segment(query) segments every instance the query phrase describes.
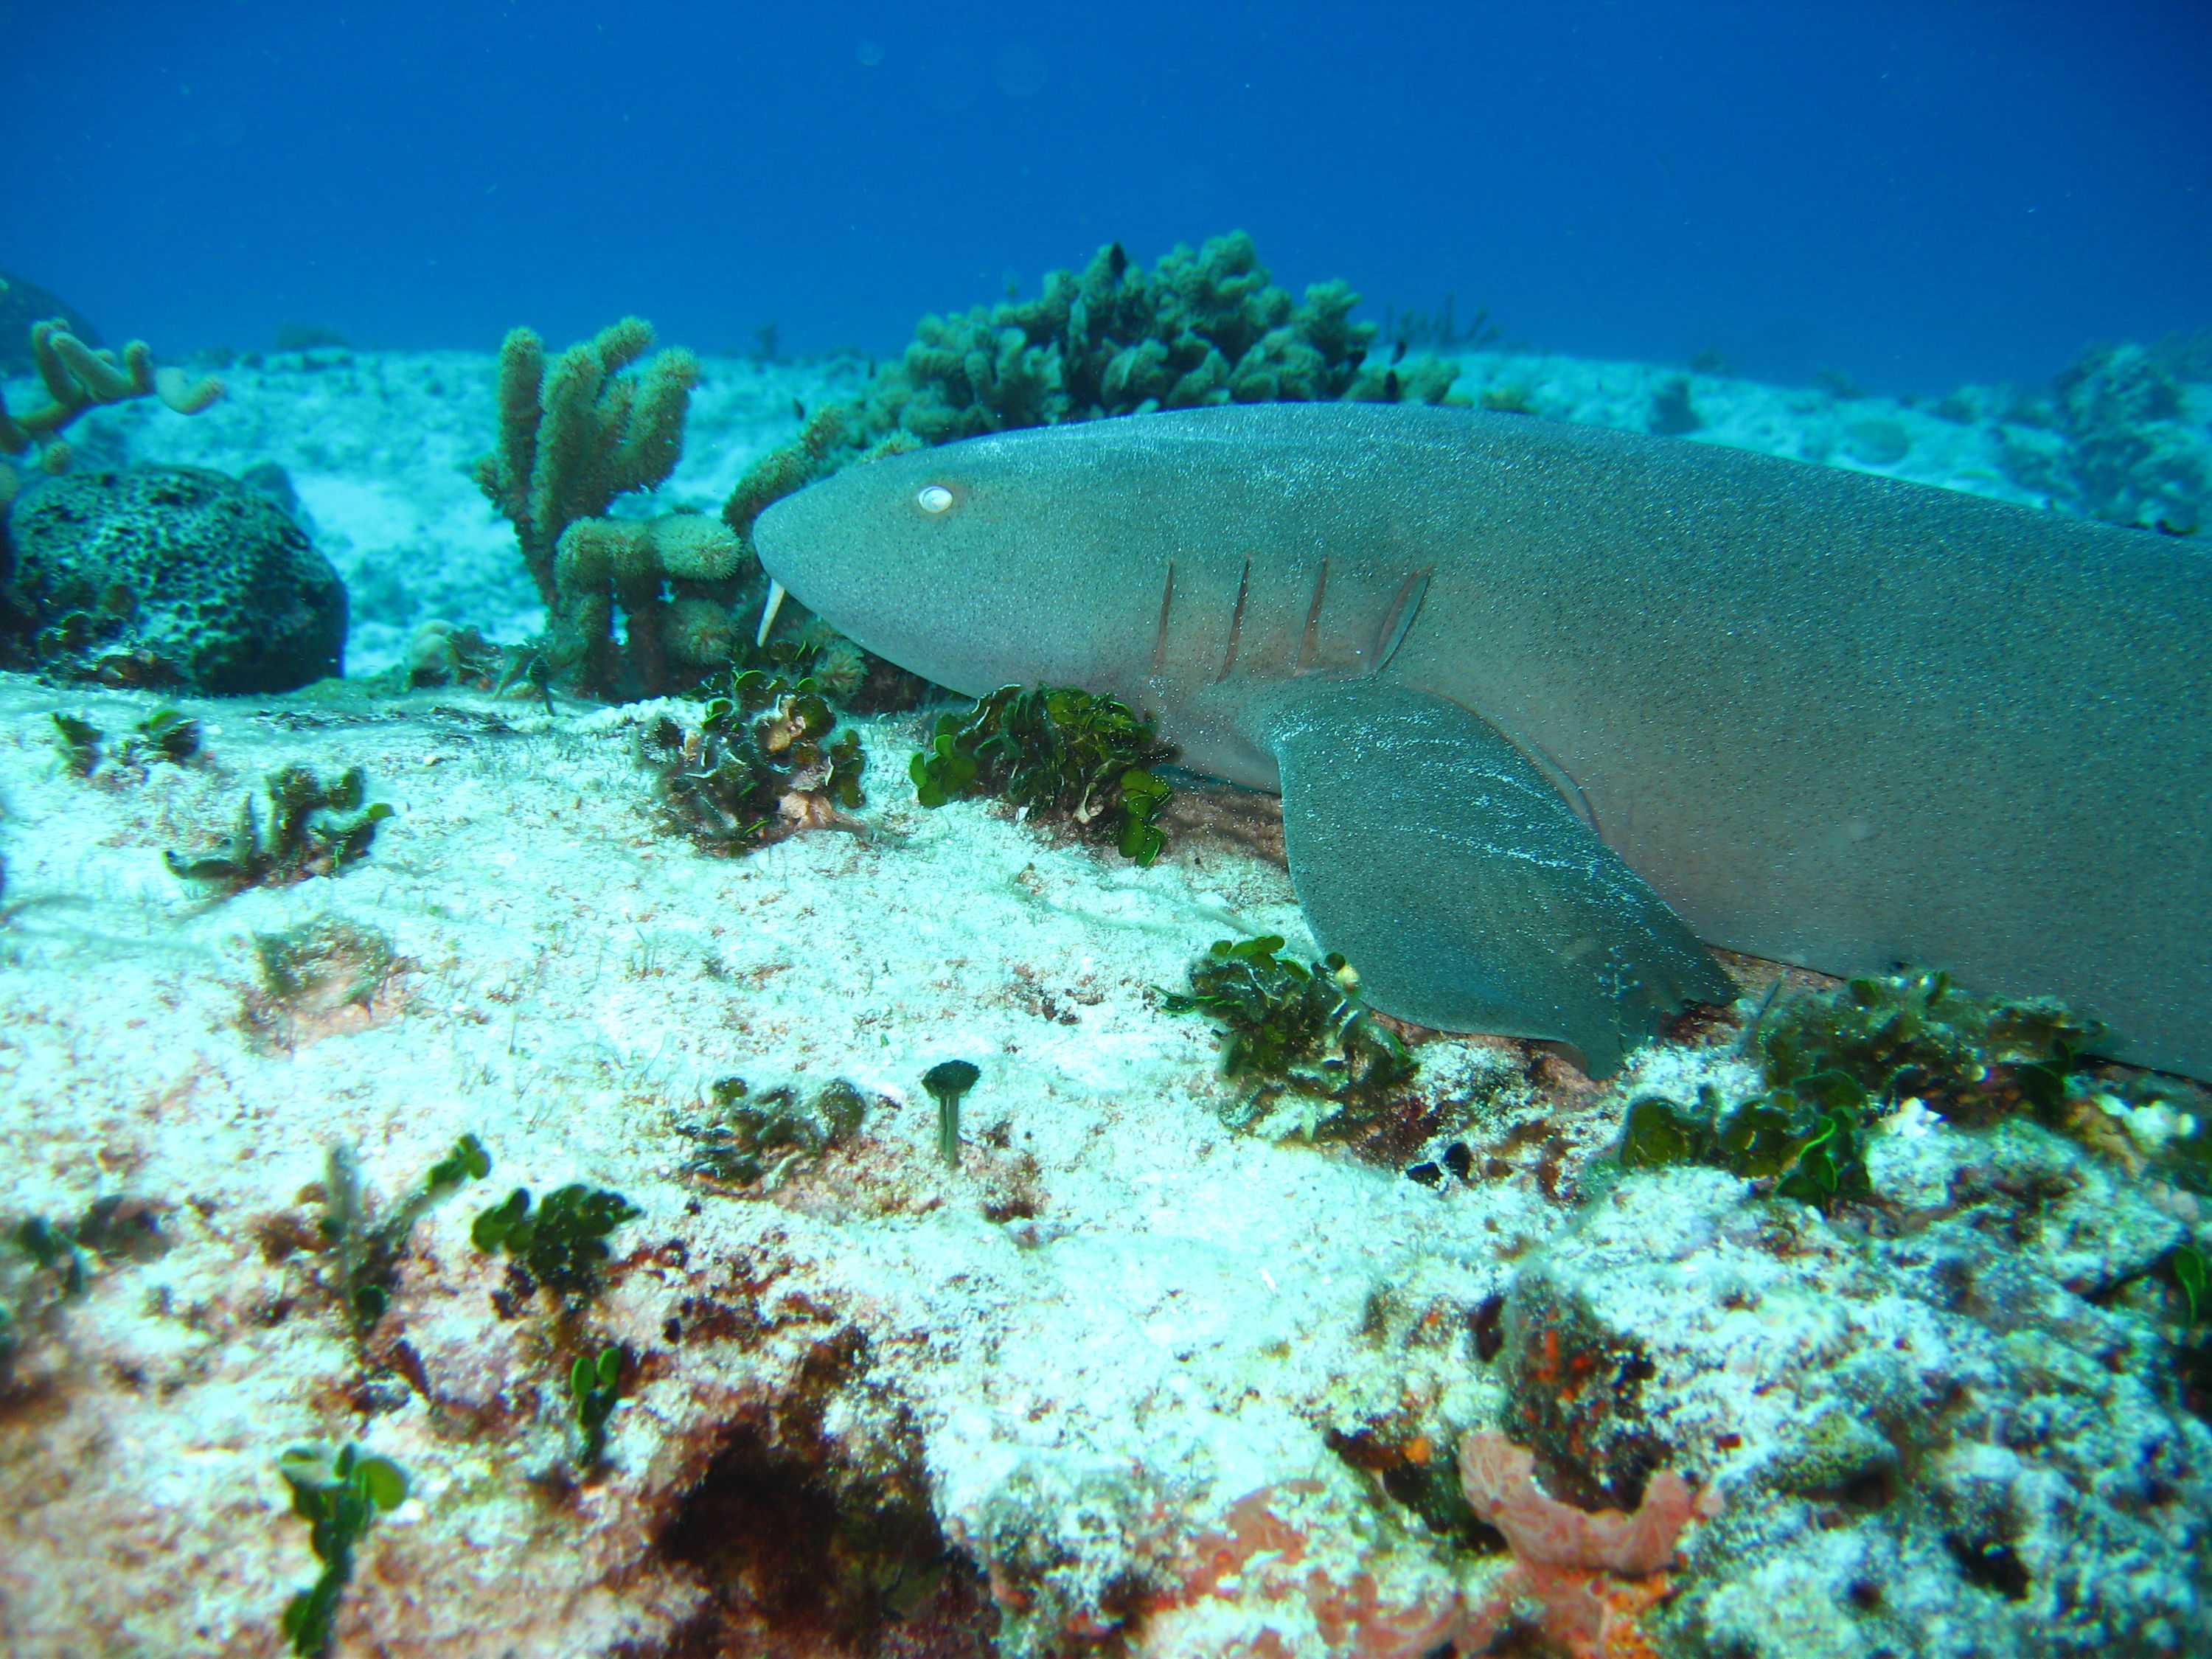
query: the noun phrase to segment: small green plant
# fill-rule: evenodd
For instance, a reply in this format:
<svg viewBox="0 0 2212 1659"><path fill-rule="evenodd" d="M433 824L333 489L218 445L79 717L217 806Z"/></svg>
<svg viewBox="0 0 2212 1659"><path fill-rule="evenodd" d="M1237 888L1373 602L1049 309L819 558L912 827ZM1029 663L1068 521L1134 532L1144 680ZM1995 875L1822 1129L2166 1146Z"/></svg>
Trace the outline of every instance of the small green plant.
<svg viewBox="0 0 2212 1659"><path fill-rule="evenodd" d="M398 1280L398 1265L418 1221L472 1180L486 1177L492 1161L477 1135L461 1136L402 1201L380 1217L362 1182L356 1155L347 1144L333 1144L327 1154L319 1231L334 1262L337 1287L356 1334L365 1336L384 1315Z"/></svg>
<svg viewBox="0 0 2212 1659"><path fill-rule="evenodd" d="M310 1547L324 1567L313 1585L293 1595L282 1616L281 1626L296 1659L316 1659L330 1647L336 1608L354 1570L356 1547L378 1515L393 1510L405 1501L409 1486L404 1472L387 1458L363 1455L351 1443L333 1453L327 1445L305 1444L290 1448L279 1461L279 1472L291 1491L294 1512L310 1526Z"/></svg>
<svg viewBox="0 0 2212 1659"><path fill-rule="evenodd" d="M580 1440L579 1467L588 1471L604 1459L608 1424L620 1395L622 1375L628 1356L625 1348L618 1345L605 1347L595 1356L577 1355L572 1363L568 1380L573 1413Z"/></svg>
<svg viewBox="0 0 2212 1659"><path fill-rule="evenodd" d="M1872 1199L1862 1143L1869 1124L1906 1099L1917 1098L1948 1118L1976 1124L2023 1109L2057 1127L2073 1085L2075 1052L2101 1033L2050 1000L2002 1000L1960 993L1942 972L1914 969L1887 976L1854 979L1836 990L1802 994L1760 1015L1746 1036L1759 1056L1766 1093L1728 1109L1709 1085L1692 1109L1656 1095L1633 1100L1626 1109L1617 1158L1626 1168L1699 1162L1771 1184L1773 1194L1822 1206Z"/></svg>
<svg viewBox="0 0 2212 1659"><path fill-rule="evenodd" d="M1223 1028L1223 1075L1256 1079L1255 1090L1223 1115L1231 1127L1270 1137L1346 1138L1370 1124L1391 1095L1412 1081L1417 1066L1396 1036L1370 1017L1360 1000L1357 974L1334 952L1309 967L1280 954L1285 939L1267 935L1240 942L1218 940L1190 971L1190 989L1185 993L1160 992L1166 1012L1205 1012Z"/></svg>
<svg viewBox="0 0 2212 1659"><path fill-rule="evenodd" d="M600 1289L599 1265L611 1256L606 1240L617 1227L644 1213L619 1194L574 1182L550 1193L533 1213L529 1191L518 1188L501 1203L480 1213L472 1225L471 1238L477 1248L488 1254L507 1253L536 1281L575 1304L589 1301Z"/></svg>
<svg viewBox="0 0 2212 1659"><path fill-rule="evenodd" d="M1826 1208L1839 1200L1862 1202L1872 1198L1861 1139L1869 1103L1863 1089L1844 1073L1826 1072L1725 1110L1717 1091L1704 1085L1695 1109L1684 1110L1662 1096L1644 1097L1631 1103L1625 1115L1618 1161L1626 1168L1642 1168L1686 1163L1714 1164L1743 1178L1769 1182L1772 1194Z"/></svg>
<svg viewBox="0 0 2212 1659"><path fill-rule="evenodd" d="M772 1188L793 1167L817 1156L857 1133L866 1117L866 1103L857 1090L842 1079L833 1080L804 1101L788 1084L756 1092L739 1077L719 1079L709 1087L709 1112L700 1120L678 1120L675 1132L695 1143L696 1150L683 1167L685 1174L721 1185L749 1186L760 1182Z"/></svg>
<svg viewBox="0 0 2212 1659"><path fill-rule="evenodd" d="M1856 1083L1870 1103L1886 1108L1915 1097L1945 1117L1983 1122L2026 1106L2049 1111L2063 1098L2074 1056L2103 1034L2100 1028L2049 999L2004 1000L1977 997L1960 991L1940 971L1913 969L1887 976L1855 978L1836 990L1802 994L1779 1005L1759 1022L1752 1035L1769 1089L1784 1089L1827 1073L1841 1073Z"/></svg>
<svg viewBox="0 0 2212 1659"><path fill-rule="evenodd" d="M82 718L57 711L51 716L58 733L57 744L72 775L88 777L101 762L104 734L100 728Z"/></svg>
<svg viewBox="0 0 2212 1659"><path fill-rule="evenodd" d="M201 733L198 722L172 708L162 708L137 723L112 757L118 768L142 769L157 760L182 765L199 752ZM57 712L52 716L58 734L57 744L71 774L88 778L108 758L104 732L82 717Z"/></svg>
<svg viewBox="0 0 2212 1659"><path fill-rule="evenodd" d="M307 767L288 765L266 781L271 814L264 825L251 794L242 801L235 830L210 853L191 860L171 851L164 854L169 870L179 878L198 883L226 896L250 887L285 885L313 876L334 876L368 853L379 825L393 810L383 802L366 804L366 776L361 767L348 768L334 783L325 784Z"/></svg>
<svg viewBox="0 0 2212 1659"><path fill-rule="evenodd" d="M1007 686L988 694L965 714L940 715L927 749L911 757L909 770L921 805L932 808L981 793L998 796L1037 817L1066 824L1088 840L1109 842L1139 866L1154 862L1165 843L1156 820L1173 793L1150 769L1174 757L1175 748L1158 740L1155 726L1119 700L1071 688Z"/></svg>
<svg viewBox="0 0 2212 1659"><path fill-rule="evenodd" d="M2192 1328L2197 1323L2207 1304L2208 1269L2212 1267L2204 1253L2192 1244L2185 1243L2176 1247L2169 1258L2172 1273L2186 1301L2190 1324Z"/></svg>
<svg viewBox="0 0 2212 1659"><path fill-rule="evenodd" d="M957 1168L959 1163L959 1110L961 1099L980 1079L980 1070L970 1062L953 1059L933 1066L923 1077L923 1085L938 1106L938 1147L940 1158L949 1166Z"/></svg>
<svg viewBox="0 0 2212 1659"><path fill-rule="evenodd" d="M754 669L732 673L727 694L708 701L697 725L687 727L665 715L648 726L643 738L647 760L659 767L659 817L665 830L688 836L704 850L722 854L742 854L809 827L860 828L848 811L862 805L865 757L856 732L835 735L838 719L810 678L793 682Z"/></svg>

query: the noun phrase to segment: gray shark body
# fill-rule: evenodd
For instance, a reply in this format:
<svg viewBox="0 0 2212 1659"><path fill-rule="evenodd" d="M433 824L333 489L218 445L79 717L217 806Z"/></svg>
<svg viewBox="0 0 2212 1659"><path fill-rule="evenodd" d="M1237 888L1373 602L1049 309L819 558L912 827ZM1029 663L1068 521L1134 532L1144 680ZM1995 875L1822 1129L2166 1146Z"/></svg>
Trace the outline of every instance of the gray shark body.
<svg viewBox="0 0 2212 1659"><path fill-rule="evenodd" d="M2058 994L2111 1025L2115 1058L2212 1076L2212 569L2185 544L1942 490L1675 441L1461 410L1281 404L1183 411L1005 434L854 466L769 508L754 531L769 574L861 645L963 695L1036 681L1078 685L1152 711L1188 766L1283 795L1291 872L1318 940L1351 959L1374 1006L1430 1026L1561 1040L1602 1074L1676 1006L1732 994L1699 941L1842 975L1926 963L1990 993Z"/></svg>

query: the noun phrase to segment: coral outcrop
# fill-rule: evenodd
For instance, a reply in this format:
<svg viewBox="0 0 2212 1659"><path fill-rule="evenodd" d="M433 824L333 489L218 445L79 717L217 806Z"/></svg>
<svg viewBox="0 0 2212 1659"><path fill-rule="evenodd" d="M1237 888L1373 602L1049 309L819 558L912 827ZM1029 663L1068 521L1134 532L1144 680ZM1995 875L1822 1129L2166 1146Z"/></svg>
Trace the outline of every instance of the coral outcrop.
<svg viewBox="0 0 2212 1659"><path fill-rule="evenodd" d="M2089 517L2177 534L2201 534L2212 514L2212 380L2200 354L2160 350L2130 343L2087 349L2057 379L2049 417L2066 441L2055 448L2016 440L2007 446L2008 467L2021 483L2051 495L2056 503Z"/></svg>
<svg viewBox="0 0 2212 1659"><path fill-rule="evenodd" d="M994 431L1169 408L1266 400L1442 402L1458 368L1427 353L1369 361L1377 327L1350 320L1360 296L1340 279L1310 285L1299 301L1273 282L1245 232L1211 238L1196 253L1179 244L1149 272L1117 243L1100 250L1081 273L1052 271L1038 297L922 319L901 360L883 368L860 401L819 410L799 440L763 457L737 486L724 513L741 536L769 502L871 451L938 444Z"/></svg>
<svg viewBox="0 0 2212 1659"><path fill-rule="evenodd" d="M1610 1509L1590 1513L1549 1496L1535 1483L1534 1454L1492 1431L1469 1432L1460 1443L1459 1463L1465 1495L1478 1516L1504 1534L1513 1553L1512 1565L1489 1586L1486 1600L1467 1615L1461 1636L1468 1652L1484 1652L1514 1627L1529 1626L1578 1659L1627 1659L1652 1651L1638 1626L1638 1615L1663 1599L1670 1588L1664 1574L1681 1532L1693 1519L1721 1512L1718 1492L1692 1489L1671 1469L1654 1474L1633 1513Z"/></svg>
<svg viewBox="0 0 2212 1659"><path fill-rule="evenodd" d="M264 495L222 474L198 467L157 466L76 473L45 481L15 501L7 522L14 555L5 598L17 661L61 678L225 695L286 691L341 672L348 616L348 593L334 569L294 520Z"/></svg>
<svg viewBox="0 0 2212 1659"><path fill-rule="evenodd" d="M601 518L620 496L658 489L681 458L684 422L699 364L688 350L666 349L630 373L653 343L650 325L629 316L546 363L543 340L526 327L512 330L500 349L498 385L500 446L475 468L478 486L514 526L526 562L548 611L548 630L541 650L556 681L583 695L611 698L654 696L696 683L701 672L730 663L735 628L728 607L745 553L735 538L710 519L678 514L645 520ZM616 642L611 627L617 605L628 618L623 641Z"/></svg>

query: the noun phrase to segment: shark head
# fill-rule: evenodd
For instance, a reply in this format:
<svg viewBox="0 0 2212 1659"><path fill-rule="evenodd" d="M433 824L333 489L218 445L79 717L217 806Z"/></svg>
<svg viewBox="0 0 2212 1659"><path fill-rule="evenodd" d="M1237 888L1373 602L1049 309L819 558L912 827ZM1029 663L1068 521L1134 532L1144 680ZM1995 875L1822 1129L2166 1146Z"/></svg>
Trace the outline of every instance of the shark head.
<svg viewBox="0 0 2212 1659"><path fill-rule="evenodd" d="M1137 570L1101 541L1086 449L1053 442L1050 431L974 440L855 465L770 506L754 524L754 543L768 575L840 631L874 653L962 694L978 697L1003 684L1048 682L1115 692L1141 674L1149 633Z"/></svg>

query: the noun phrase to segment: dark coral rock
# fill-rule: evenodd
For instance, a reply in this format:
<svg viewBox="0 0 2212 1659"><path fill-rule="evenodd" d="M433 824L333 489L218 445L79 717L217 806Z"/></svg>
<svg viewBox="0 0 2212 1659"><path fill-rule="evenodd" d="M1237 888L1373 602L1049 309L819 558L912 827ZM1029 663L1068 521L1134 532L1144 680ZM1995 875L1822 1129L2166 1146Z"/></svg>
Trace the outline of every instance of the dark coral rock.
<svg viewBox="0 0 2212 1659"><path fill-rule="evenodd" d="M2106 521L2185 535L2203 534L2212 507L2212 432L2205 426L2201 403L2193 413L2186 380L2191 378L2192 362L2183 351L2164 353L2129 343L2091 348L2056 380L2056 422L2069 441L2059 452L2015 441L2007 447L2007 465L2016 481L2072 510Z"/></svg>
<svg viewBox="0 0 2212 1659"><path fill-rule="evenodd" d="M1523 1273L1508 1291L1502 1320L1504 1375L1510 1397L1504 1429L1512 1439L1534 1449L1543 1484L1553 1495L1584 1510L1613 1507L1633 1512L1651 1472L1673 1462L1674 1448L1645 1418L1641 1386L1656 1374L1653 1363L1634 1335L1610 1328L1577 1297L1540 1273Z"/></svg>
<svg viewBox="0 0 2212 1659"><path fill-rule="evenodd" d="M263 493L218 472L194 467L151 466L77 473L46 480L16 501L8 520L14 568L3 572L22 637L16 647L35 666L64 678L140 685L167 685L215 695L283 692L340 672L349 605L343 583L295 522Z"/></svg>

